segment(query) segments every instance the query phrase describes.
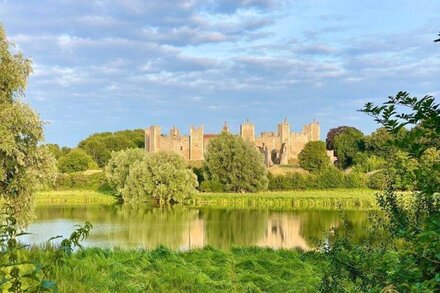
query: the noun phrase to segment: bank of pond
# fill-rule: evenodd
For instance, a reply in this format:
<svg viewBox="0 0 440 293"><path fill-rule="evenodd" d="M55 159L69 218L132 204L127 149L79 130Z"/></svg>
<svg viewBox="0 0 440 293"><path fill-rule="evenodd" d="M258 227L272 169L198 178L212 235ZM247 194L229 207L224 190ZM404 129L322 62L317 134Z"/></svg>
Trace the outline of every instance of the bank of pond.
<svg viewBox="0 0 440 293"><path fill-rule="evenodd" d="M374 191L363 189L337 190L274 192L256 194L204 193L197 194L186 204L158 207L150 205L131 205L117 203L111 195L104 193L72 190L39 193L32 221L27 226L25 230L31 234L23 236L21 240L32 247L27 253L31 253L33 258L44 263L52 252L46 241L57 234L67 238L80 225L87 221L94 224L90 234L82 243L84 247L66 258L62 264L56 264L48 277L55 281L60 292L316 292L322 290L323 278L331 263L319 249L333 242L335 229L349 233L352 240L358 244L363 241L370 226L370 217L379 212L369 201L374 204ZM247 198L256 198L253 205ZM51 245L59 244L58 238ZM351 204L339 204L344 201Z"/></svg>

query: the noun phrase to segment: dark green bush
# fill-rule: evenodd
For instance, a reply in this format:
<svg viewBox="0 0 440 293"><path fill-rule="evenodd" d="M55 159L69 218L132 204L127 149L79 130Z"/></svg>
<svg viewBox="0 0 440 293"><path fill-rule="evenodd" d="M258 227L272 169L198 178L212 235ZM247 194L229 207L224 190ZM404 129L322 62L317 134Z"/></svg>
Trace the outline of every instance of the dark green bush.
<svg viewBox="0 0 440 293"><path fill-rule="evenodd" d="M269 190L275 191L278 190L294 190L315 189L338 188L361 188L366 187L366 180L364 174L354 173L346 174L334 167L330 167L318 174L306 174L297 172L284 175L275 176L271 174L268 176L269 180Z"/></svg>
<svg viewBox="0 0 440 293"><path fill-rule="evenodd" d="M351 172L353 173L345 174L344 177L344 187L349 188L358 188L365 187L366 185L366 177L364 174L355 172Z"/></svg>
<svg viewBox="0 0 440 293"><path fill-rule="evenodd" d="M106 180L105 173L103 172L98 172L90 174L86 174L82 172L77 172L75 173L68 173L70 174L64 173L58 174L58 176L55 184L54 189L60 190L67 189L80 189L89 190L110 191L111 189Z"/></svg>
<svg viewBox="0 0 440 293"><path fill-rule="evenodd" d="M386 174L382 171L379 171L372 174L367 178L366 183L367 187L373 189L381 190L385 189L387 182L386 178Z"/></svg>
<svg viewBox="0 0 440 293"><path fill-rule="evenodd" d="M334 168L328 168L325 170L319 173L317 177L317 182L319 186L319 188L335 188L344 187L344 173L341 171L333 167Z"/></svg>
<svg viewBox="0 0 440 293"><path fill-rule="evenodd" d="M206 180L201 183L199 187L200 191L205 192L223 192L225 191L222 184L220 182L212 180Z"/></svg>

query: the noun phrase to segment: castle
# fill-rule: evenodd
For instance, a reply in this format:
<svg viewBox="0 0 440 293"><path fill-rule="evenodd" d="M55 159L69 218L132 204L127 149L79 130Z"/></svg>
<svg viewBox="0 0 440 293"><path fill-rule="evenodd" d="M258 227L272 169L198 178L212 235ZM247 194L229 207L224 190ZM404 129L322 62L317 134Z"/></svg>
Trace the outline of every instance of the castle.
<svg viewBox="0 0 440 293"><path fill-rule="evenodd" d="M307 142L320 140L320 124L316 121L306 125L299 133L292 132L286 118L284 121L278 124L277 132L262 132L260 136L255 136L255 127L251 122L247 121L240 126L240 135L243 139L252 143L262 152L266 166L279 165L286 165L290 162L295 161ZM145 130L145 148L147 152L155 152L160 150L173 151L179 154L185 159L191 161L198 161L203 160L210 139L214 138L218 134L205 134L202 126L197 128L191 126L189 136L181 135L178 129L174 127L170 130L169 135L162 135L160 126L151 126ZM334 160L333 151L328 151L328 155L333 162ZM228 124L225 123L223 130L229 132Z"/></svg>

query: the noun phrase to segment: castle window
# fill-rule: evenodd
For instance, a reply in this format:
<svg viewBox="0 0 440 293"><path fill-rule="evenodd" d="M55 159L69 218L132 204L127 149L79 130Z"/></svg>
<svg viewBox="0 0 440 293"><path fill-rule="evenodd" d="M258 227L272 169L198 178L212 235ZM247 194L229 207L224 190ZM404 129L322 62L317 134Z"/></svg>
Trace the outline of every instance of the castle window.
<svg viewBox="0 0 440 293"><path fill-rule="evenodd" d="M183 151L183 146L180 146L180 150Z"/></svg>

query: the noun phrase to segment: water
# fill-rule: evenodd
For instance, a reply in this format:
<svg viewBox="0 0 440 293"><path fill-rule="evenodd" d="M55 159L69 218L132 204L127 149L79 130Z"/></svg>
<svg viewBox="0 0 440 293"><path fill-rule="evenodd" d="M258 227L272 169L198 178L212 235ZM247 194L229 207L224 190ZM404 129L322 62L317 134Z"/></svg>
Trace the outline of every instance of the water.
<svg viewBox="0 0 440 293"><path fill-rule="evenodd" d="M229 248L233 246L255 246L277 248L301 248L307 250L316 246L317 241L331 241L332 233L332 228L342 229L341 211L327 210L298 210L286 211L233 209L195 208L176 207L172 208L133 207L122 205L102 205L76 206L67 205L63 206L37 206L35 212L36 218L26 229L32 235L27 235L24 241L28 243L41 244L51 237L58 235L66 237L75 229L75 225L79 225L89 220L94 226L89 238L82 244L89 247L154 248L161 244L174 249L184 250L203 247L208 245L217 248ZM349 229L355 241L362 241L364 234L364 229L368 224L368 217L367 212L360 210L343 212L346 223L343 229Z"/></svg>

